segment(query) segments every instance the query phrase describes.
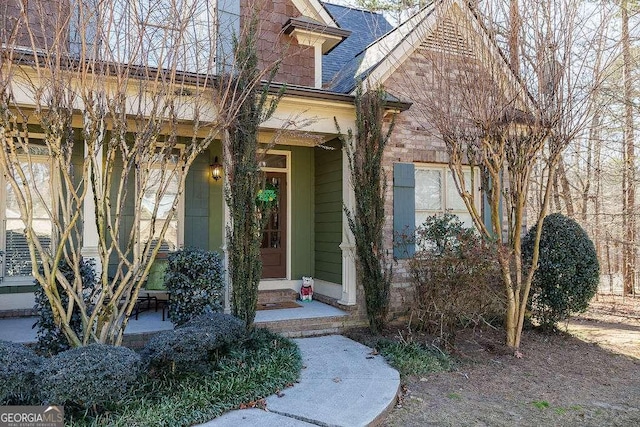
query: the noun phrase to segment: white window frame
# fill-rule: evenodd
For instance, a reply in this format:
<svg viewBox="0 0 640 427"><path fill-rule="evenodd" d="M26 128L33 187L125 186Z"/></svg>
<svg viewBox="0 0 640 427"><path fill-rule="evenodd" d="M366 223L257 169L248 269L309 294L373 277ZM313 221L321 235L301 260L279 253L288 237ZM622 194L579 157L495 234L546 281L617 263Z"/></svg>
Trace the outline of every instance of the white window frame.
<svg viewBox="0 0 640 427"><path fill-rule="evenodd" d="M175 214L171 220L177 220L176 241L176 250L182 249L184 246L184 234L185 212L185 193L183 190L179 196ZM143 241L141 232L142 218L135 225L137 228L137 233L139 238L136 245L137 252L140 253L145 242ZM150 169L162 169L162 162L155 162L150 165ZM176 176L180 173L180 169L183 162L179 160L176 164ZM140 196L140 192L144 190L136 185L136 200ZM181 151L184 147L176 147ZM156 227L158 224L158 218L156 218ZM160 250L159 254L167 252ZM185 188L186 186L186 180L185 182Z"/></svg>
<svg viewBox="0 0 640 427"><path fill-rule="evenodd" d="M0 200L2 203L2 207L0 210L0 250L4 252L0 259L0 286L29 286L33 285L34 277L32 274L28 275L14 276L5 276L6 248L6 198L7 196L6 191L7 179L2 175L0 175ZM56 184L58 181L57 175L53 176L53 163L50 157L42 154L32 154L28 156L25 154L21 154L17 156L19 161L28 161L30 157L31 162L49 164L51 178L55 184L52 187L53 191L57 191L60 187ZM49 218L51 222L51 246L55 246L53 220ZM56 197L52 193L51 208L54 213L57 209L55 205ZM34 134L31 139L37 138ZM44 134L40 137L44 138Z"/></svg>
<svg viewBox="0 0 640 427"><path fill-rule="evenodd" d="M453 210L447 206L447 195L449 191L449 181L446 176L452 172L447 164L423 163L415 163L415 175L419 171L438 171L441 175L441 193L440 195L441 209L436 210L418 209L416 204L415 210L416 216L416 226L422 225L417 223L418 213L427 214L427 216L442 215L446 213L450 213L459 216L460 213L470 215L467 209L461 210ZM472 183L473 187L472 192L475 206L478 212L481 208L480 173L479 168L473 168ZM463 166L463 172L471 172L472 170L470 166ZM452 183L455 192L462 202L461 198L454 183ZM416 178L414 192L418 187L418 179Z"/></svg>

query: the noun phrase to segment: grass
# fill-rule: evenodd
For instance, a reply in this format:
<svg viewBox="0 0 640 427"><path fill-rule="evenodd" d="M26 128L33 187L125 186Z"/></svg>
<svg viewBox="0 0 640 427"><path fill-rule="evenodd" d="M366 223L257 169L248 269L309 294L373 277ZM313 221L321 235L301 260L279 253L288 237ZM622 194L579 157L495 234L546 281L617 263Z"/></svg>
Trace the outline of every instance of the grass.
<svg viewBox="0 0 640 427"><path fill-rule="evenodd" d="M437 348L428 346L414 342L400 342L387 339L381 339L376 346L389 363L399 371L402 376L415 375L424 375L429 373L449 371L453 368L453 363L450 357Z"/></svg>
<svg viewBox="0 0 640 427"><path fill-rule="evenodd" d="M544 401L535 401L531 403L537 408L542 410L543 409L549 408L550 406L549 402L542 400Z"/></svg>
<svg viewBox="0 0 640 427"><path fill-rule="evenodd" d="M87 417L71 420L72 426L187 426L208 421L227 411L238 408L242 405L255 405L257 401L276 392L295 382L298 378L302 366L300 353L296 345L291 341L262 329L258 329L249 340L238 346L198 373L143 378L125 400L116 404L111 410L95 418Z"/></svg>

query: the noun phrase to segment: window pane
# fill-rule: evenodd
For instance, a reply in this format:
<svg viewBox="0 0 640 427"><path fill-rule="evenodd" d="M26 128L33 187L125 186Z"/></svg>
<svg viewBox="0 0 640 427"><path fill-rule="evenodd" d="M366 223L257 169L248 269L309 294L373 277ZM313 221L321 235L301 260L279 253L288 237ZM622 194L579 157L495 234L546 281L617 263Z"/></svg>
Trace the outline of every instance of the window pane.
<svg viewBox="0 0 640 427"><path fill-rule="evenodd" d="M424 211L416 211L415 216L415 226L418 227L422 226L426 220L429 216L433 216L433 213L431 213Z"/></svg>
<svg viewBox="0 0 640 427"><path fill-rule="evenodd" d="M459 220L463 223L465 228L475 228L471 215L469 213L455 212L454 214L458 216Z"/></svg>
<svg viewBox="0 0 640 427"><path fill-rule="evenodd" d="M151 219L153 215L154 209L157 203L157 211L156 218L161 219L166 219L177 196L178 192L178 176L170 171L165 171L158 169L152 169L150 172L147 186L144 192L142 203L142 219Z"/></svg>
<svg viewBox="0 0 640 427"><path fill-rule="evenodd" d="M51 206L52 198L50 188L51 176L49 164L43 163L38 163L34 161L31 165L27 162L21 162L21 168L27 177L32 197L32 210L35 218L50 218L49 210ZM10 184L6 182L6 218L20 218L20 212L17 198Z"/></svg>
<svg viewBox="0 0 640 427"><path fill-rule="evenodd" d="M262 167L277 168L283 168L283 169L287 167L286 162L286 155L270 154L266 154L262 163Z"/></svg>
<svg viewBox="0 0 640 427"><path fill-rule="evenodd" d="M175 215L169 223L166 233L161 241L159 238L162 228L168 217L174 202L178 196L179 177L172 169L166 169L152 168L150 171L146 189L145 189L142 202L142 219L140 223L141 243L145 243L152 238L152 248L159 244L162 252L174 251L178 249L178 219ZM153 214L157 204L157 209L153 235L151 235L151 226L154 221ZM165 167L169 167L168 163Z"/></svg>
<svg viewBox="0 0 640 427"><path fill-rule="evenodd" d="M466 211L467 209L458 191L451 171L447 171L447 195L446 208L449 210L460 211L458 210ZM470 171L464 171L465 185L465 190L473 192L471 186L471 176Z"/></svg>
<svg viewBox="0 0 640 427"><path fill-rule="evenodd" d="M442 210L442 203L441 199L442 191L442 184L441 171L437 170L416 169L415 174L415 202L417 210L433 210L437 211Z"/></svg>

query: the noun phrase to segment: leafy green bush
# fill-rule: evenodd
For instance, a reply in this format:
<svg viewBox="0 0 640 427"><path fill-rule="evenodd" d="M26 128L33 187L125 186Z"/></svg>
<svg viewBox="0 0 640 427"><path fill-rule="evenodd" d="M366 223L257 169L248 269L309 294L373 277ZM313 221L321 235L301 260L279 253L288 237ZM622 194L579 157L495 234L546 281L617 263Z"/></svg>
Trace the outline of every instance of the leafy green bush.
<svg viewBox="0 0 640 427"><path fill-rule="evenodd" d="M46 360L38 374L43 400L48 403L64 405L71 408L98 409L109 405L122 399L139 378L141 371L140 356L134 351L125 347L120 347L101 344L92 344L62 352Z"/></svg>
<svg viewBox="0 0 640 427"><path fill-rule="evenodd" d="M196 327L205 330L214 330L218 333L224 335L230 334L235 335L239 326L243 326L242 321L234 316L228 314L213 312L208 312L195 317L183 324L175 327L176 329Z"/></svg>
<svg viewBox="0 0 640 427"><path fill-rule="evenodd" d="M529 300L533 315L543 327L553 328L560 321L567 318L573 313L584 312L598 288L600 269L595 248L587 234L577 222L563 215L556 213L546 217L543 222L538 265L532 285ZM536 227L533 227L522 241L523 258L526 266L531 264Z"/></svg>
<svg viewBox="0 0 640 427"><path fill-rule="evenodd" d="M36 373L42 362L42 358L37 355L34 351L21 344L4 341L0 341L0 405L26 405L38 403L38 389L36 383Z"/></svg>
<svg viewBox="0 0 640 427"><path fill-rule="evenodd" d="M36 348L38 352L44 355L53 355L70 348L69 344L60 326L55 322L49 301L42 287L36 280L35 300L35 304L34 308L38 317L36 324L37 330L37 343ZM86 261L82 260L80 264L79 268L82 279L83 287L83 296L85 304L90 308L90 303L97 290L96 283L96 276L93 261ZM82 324L79 310L75 307L70 324L70 325L79 337L82 338ZM67 280L72 283L74 279L74 270L67 264L61 261L59 268L62 273ZM56 282L59 293L64 307L68 306L69 298L58 281Z"/></svg>
<svg viewBox="0 0 640 427"><path fill-rule="evenodd" d="M169 368L173 371L183 371L198 370L203 368L203 364L214 359L218 351L224 347L240 340L245 336L245 326L243 322L233 316L219 313L206 313L171 331L164 331L152 337L142 351L142 358L153 368Z"/></svg>
<svg viewBox="0 0 640 427"><path fill-rule="evenodd" d="M169 254L168 264L165 276L165 286L171 295L168 307L169 316L175 325L180 325L192 318L208 311L222 311L224 294L224 272L222 260L218 253L194 248L189 248Z"/></svg>
<svg viewBox="0 0 640 427"><path fill-rule="evenodd" d="M429 217L416 231L417 252L409 262L409 266L415 288L415 297L413 311L413 318L419 326L431 334L438 336L446 347L454 345L456 329L499 319L504 315L504 293L494 245L479 237L473 230L465 229L455 215L446 215Z"/></svg>
<svg viewBox="0 0 640 427"><path fill-rule="evenodd" d="M143 376L127 396L114 407L97 417L87 414L81 418L74 420L73 426L107 426L114 427L145 426L187 426L204 423L230 410L237 409L240 405L259 400L286 388L298 380L302 364L300 353L294 342L264 329L258 329L251 332L247 338L232 346L227 354L221 355L216 364L204 364L208 369L198 372L190 372L179 375L167 375Z"/></svg>

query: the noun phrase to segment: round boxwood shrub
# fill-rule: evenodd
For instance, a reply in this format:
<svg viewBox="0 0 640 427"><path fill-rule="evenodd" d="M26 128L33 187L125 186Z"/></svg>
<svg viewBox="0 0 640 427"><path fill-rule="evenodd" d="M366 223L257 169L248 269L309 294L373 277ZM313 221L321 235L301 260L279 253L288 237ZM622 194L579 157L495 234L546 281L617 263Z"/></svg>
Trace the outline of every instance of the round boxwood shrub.
<svg viewBox="0 0 640 427"><path fill-rule="evenodd" d="M541 237L538 267L534 275L529 301L533 317L537 319L543 327L553 328L560 321L568 318L571 314L585 311L598 286L600 270L595 247L587 234L577 222L559 213L548 215L544 220ZM534 226L523 239L522 246L525 265L531 265L536 230Z"/></svg>
<svg viewBox="0 0 640 427"><path fill-rule="evenodd" d="M205 362L213 360L219 350L244 338L246 330L244 323L233 316L220 313L207 313L193 319L174 330L161 332L152 337L141 352L143 359L153 368L168 368L172 371L182 371L197 370Z"/></svg>
<svg viewBox="0 0 640 427"><path fill-rule="evenodd" d="M168 258L168 264L165 275L164 283L171 296L168 306L169 317L175 325L180 325L192 318L206 312L223 310L224 286L224 271L221 257L218 253L194 248L188 248L171 253Z"/></svg>
<svg viewBox="0 0 640 427"><path fill-rule="evenodd" d="M35 304L34 308L37 314L38 318L35 325L37 328L37 339L36 350L43 355L52 355L71 348L64 334L60 325L56 324L49 301L43 289L37 281L35 281L36 286L35 295ZM93 261L89 261L81 260L79 269L83 285L83 298L86 305L90 307L92 299L97 291L95 269ZM75 306L70 323L71 327L79 337L82 337L82 322L79 309ZM74 271L66 262L62 261L59 265L59 269L68 281L73 283L74 277ZM57 288L60 295L64 308L68 305L69 297L57 280L56 282ZM42 266L40 266L41 274L43 273Z"/></svg>
<svg viewBox="0 0 640 427"><path fill-rule="evenodd" d="M36 384L36 373L41 366L42 360L33 350L21 344L5 341L0 341L0 405L26 405L38 403L38 388Z"/></svg>
<svg viewBox="0 0 640 427"><path fill-rule="evenodd" d="M62 352L50 358L44 362L38 376L40 380L42 397L44 402L86 409L107 407L110 403L120 401L127 393L130 388L139 378L141 371L141 360L139 355L134 351L128 348L101 344L92 344Z"/></svg>

